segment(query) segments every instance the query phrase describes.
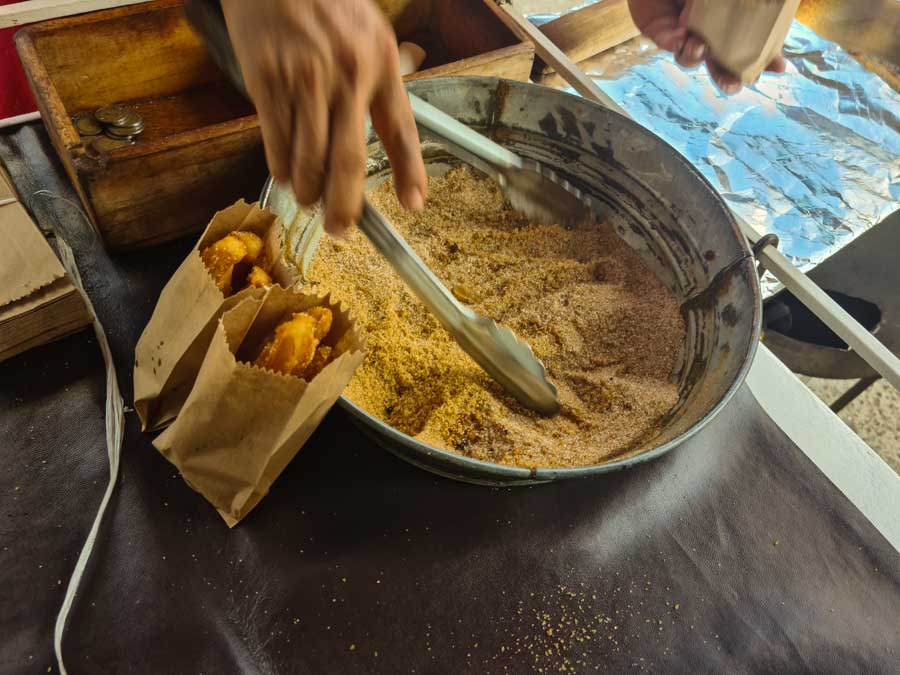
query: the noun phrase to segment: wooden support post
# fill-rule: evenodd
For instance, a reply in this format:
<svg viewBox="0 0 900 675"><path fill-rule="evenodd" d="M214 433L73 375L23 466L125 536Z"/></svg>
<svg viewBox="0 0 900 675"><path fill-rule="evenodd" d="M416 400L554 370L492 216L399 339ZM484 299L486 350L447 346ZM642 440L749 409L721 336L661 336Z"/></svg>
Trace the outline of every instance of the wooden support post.
<svg viewBox="0 0 900 675"><path fill-rule="evenodd" d="M632 20L627 0L604 0L571 12L540 26L539 30L571 60L577 63L616 46L639 35L640 31ZM547 65L544 70L545 75L553 71L553 66Z"/></svg>

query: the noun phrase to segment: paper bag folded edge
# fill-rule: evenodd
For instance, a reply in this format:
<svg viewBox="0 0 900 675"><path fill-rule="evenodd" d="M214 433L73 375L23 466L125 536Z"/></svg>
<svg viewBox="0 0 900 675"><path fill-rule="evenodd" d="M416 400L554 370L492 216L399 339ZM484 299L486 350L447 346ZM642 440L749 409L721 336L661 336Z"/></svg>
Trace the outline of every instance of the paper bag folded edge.
<svg viewBox="0 0 900 675"><path fill-rule="evenodd" d="M134 393L134 404L140 418L143 431L158 430L171 423L187 395L179 385L192 386L192 382L172 382L172 378L202 336L213 333L209 325L244 297L261 293L263 289L247 287L227 297L221 294L202 262L199 252L203 246L236 230L247 230L266 235L267 252L281 248L279 218L256 203L248 203L243 199L215 213L195 245L164 288L152 315L135 348ZM190 324L193 328L182 331L186 338L176 344L175 351L180 351L179 357L162 360L160 354L153 354L153 341L161 335L171 337L167 332L174 316L183 315L177 299L168 297L180 286L188 282L189 287L198 289L194 297L205 298L201 304L209 310L203 313L208 316L200 325ZM272 265L280 270L277 281L295 283L297 277L290 278L282 250ZM157 367L153 368L154 356L157 360Z"/></svg>

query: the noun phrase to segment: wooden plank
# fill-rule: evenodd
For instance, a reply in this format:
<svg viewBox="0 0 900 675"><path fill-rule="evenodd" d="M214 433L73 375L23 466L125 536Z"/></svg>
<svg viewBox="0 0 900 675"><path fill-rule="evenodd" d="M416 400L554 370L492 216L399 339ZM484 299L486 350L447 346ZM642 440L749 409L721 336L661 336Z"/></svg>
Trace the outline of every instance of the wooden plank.
<svg viewBox="0 0 900 675"><path fill-rule="evenodd" d="M821 36L838 44L846 50L856 54L878 57L887 63L900 64L900 3L895 0L869 0L862 2L855 0L802 0L796 18Z"/></svg>
<svg viewBox="0 0 900 675"><path fill-rule="evenodd" d="M747 382L755 398L775 423L828 478L896 549L900 552L900 520L897 516L897 505L900 501L900 476L817 398L765 345L761 344L747 378Z"/></svg>
<svg viewBox="0 0 900 675"><path fill-rule="evenodd" d="M468 58L510 46L522 41L515 32L511 31L495 17L492 11L493 0L434 0L433 4L430 31L437 38L444 53L442 60L445 63ZM426 62L427 68L433 64L429 58Z"/></svg>
<svg viewBox="0 0 900 675"><path fill-rule="evenodd" d="M213 211L240 196L253 196L266 177L258 126L250 104L214 81L222 78L200 41L187 26L178 0L163 1L43 22L18 32L16 44L51 140L91 219L109 247L122 248L144 245L172 238L203 225ZM104 154L91 153L74 128L70 116L113 102L123 102L142 114L148 127L137 144ZM116 54L123 44L129 44L132 50Z"/></svg>
<svg viewBox="0 0 900 675"><path fill-rule="evenodd" d="M28 24L51 19L146 2L150 0L28 0L0 7L0 29Z"/></svg>
<svg viewBox="0 0 900 675"><path fill-rule="evenodd" d="M632 19L627 0L605 0L564 15L539 27L540 31L545 35L567 56L576 63L616 46L640 34L639 30ZM554 69L548 64L544 69L545 75Z"/></svg>
<svg viewBox="0 0 900 675"><path fill-rule="evenodd" d="M536 53L548 64L552 66L563 79L582 95L624 115L623 109L597 86L595 82L582 71L542 32L517 10L508 4L496 5L491 2L490 6L497 16L514 32L533 43Z"/></svg>
<svg viewBox="0 0 900 675"><path fill-rule="evenodd" d="M796 297L845 342L877 372L900 392L900 360L874 336L818 286L799 270L776 248L770 245L764 247L755 257ZM748 240L752 242L758 241L759 236L751 226L735 214L737 221Z"/></svg>
<svg viewBox="0 0 900 675"><path fill-rule="evenodd" d="M836 43L853 55L863 66L881 78L896 91L900 92L900 42L897 38L900 33L900 3L895 0L871 0L862 3L851 0L802 0L796 19L823 37Z"/></svg>
<svg viewBox="0 0 900 675"><path fill-rule="evenodd" d="M52 143L90 219L94 222L94 213L79 181L72 154L75 149L81 147L81 140L54 86L50 76L43 64L36 48L29 28L17 34L15 40L18 52L45 127Z"/></svg>
<svg viewBox="0 0 900 675"><path fill-rule="evenodd" d="M851 53L861 65L879 77L896 91L900 94L900 66L895 65L884 60L876 56L872 56L851 51Z"/></svg>
<svg viewBox="0 0 900 675"><path fill-rule="evenodd" d="M492 76L521 81L528 81L533 66L534 54L534 47L529 43L523 43L501 49L477 56L452 62L444 65L434 67L408 75L404 79L408 81L437 77L462 76Z"/></svg>
<svg viewBox="0 0 900 675"><path fill-rule="evenodd" d="M216 211L242 198L251 202L256 201L267 174L259 127L254 124L245 129L221 136L212 134L204 140L181 145L177 136L167 148L143 154L133 154L138 145L109 155L104 169L81 173L80 177L90 201L95 207L99 229L108 248L120 250L154 245L203 228Z"/></svg>

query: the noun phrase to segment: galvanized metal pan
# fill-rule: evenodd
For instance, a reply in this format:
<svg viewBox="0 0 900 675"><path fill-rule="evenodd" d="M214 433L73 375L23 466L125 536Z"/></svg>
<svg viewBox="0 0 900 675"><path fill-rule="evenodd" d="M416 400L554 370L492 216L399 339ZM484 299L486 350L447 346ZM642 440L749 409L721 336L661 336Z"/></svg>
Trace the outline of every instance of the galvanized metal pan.
<svg viewBox="0 0 900 675"><path fill-rule="evenodd" d="M429 79L410 84L410 91L523 156L550 167L583 191L626 243L633 248L680 301L688 333L673 377L679 386L679 399L658 436L602 464L573 468L538 467L530 469L488 463L438 449L395 430L343 397L339 403L369 436L385 448L410 463L443 476L486 485L531 484L613 471L658 457L697 433L726 405L742 383L752 362L759 336L762 298L751 252L723 201L706 180L674 149L638 124L584 99L549 88L494 78L460 78ZM303 273L314 254L321 232L321 209L300 209L289 191L268 180L260 201L284 220L286 253ZM430 174L440 175L456 162L438 142L425 139L421 147ZM368 183L373 186L390 174L388 161L376 137L369 137Z"/></svg>

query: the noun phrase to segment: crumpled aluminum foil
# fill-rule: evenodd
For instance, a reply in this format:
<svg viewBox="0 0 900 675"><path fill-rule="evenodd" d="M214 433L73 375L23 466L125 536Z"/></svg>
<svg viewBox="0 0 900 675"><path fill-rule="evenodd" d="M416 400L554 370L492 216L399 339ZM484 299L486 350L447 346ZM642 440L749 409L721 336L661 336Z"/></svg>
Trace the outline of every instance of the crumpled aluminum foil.
<svg viewBox="0 0 900 675"><path fill-rule="evenodd" d="M658 134L691 161L719 191L732 208L762 233L775 232L781 241L781 249L801 270L809 270L900 207L900 95L838 46L795 21L784 47L789 67L784 75L764 75L757 85L729 98L717 92L703 67L687 73L644 38L638 38L580 65L597 84L643 125ZM545 14L530 16L538 24L554 16ZM549 84L565 88L561 80L555 77Z"/></svg>

